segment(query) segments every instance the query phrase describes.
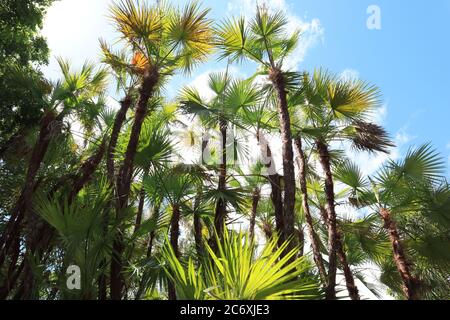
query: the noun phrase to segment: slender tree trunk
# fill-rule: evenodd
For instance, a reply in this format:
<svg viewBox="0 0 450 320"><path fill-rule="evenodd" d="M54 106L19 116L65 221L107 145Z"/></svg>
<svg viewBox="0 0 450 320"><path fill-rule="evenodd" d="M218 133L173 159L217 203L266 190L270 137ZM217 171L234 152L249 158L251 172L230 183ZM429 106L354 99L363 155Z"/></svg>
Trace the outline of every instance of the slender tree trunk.
<svg viewBox="0 0 450 320"><path fill-rule="evenodd" d="M308 194L306 176L306 171L307 167L305 155L303 151L301 138L297 137L295 140L295 144L296 150L298 154L299 174L299 179L302 202L302 206L308 230L308 233L311 244L313 254L313 258L318 269L321 278L324 285L326 286L327 280L327 276L322 256L320 250L320 244L318 236L314 229L314 224L312 216L310 211Z"/></svg>
<svg viewBox="0 0 450 320"><path fill-rule="evenodd" d="M397 269L401 277L403 284L402 288L405 295L408 300L420 300L419 289L419 281L412 274L410 269L410 265L407 260L401 241L399 233L395 222L392 218L389 210L383 208L380 210L380 214L384 222L384 227L388 232L393 251L394 259Z"/></svg>
<svg viewBox="0 0 450 320"><path fill-rule="evenodd" d="M35 179L49 145L52 135L53 129L53 125L57 119L52 111L47 111L43 116L41 122L39 136L34 146L28 166L27 173L23 189L14 207L11 211L11 217L7 224L5 229L0 239L0 267L2 266L11 245L18 241L18 238L20 234L20 227L23 219L29 207L31 198L35 187Z"/></svg>
<svg viewBox="0 0 450 320"><path fill-rule="evenodd" d="M170 242L173 249L176 257L178 258L180 257L179 244L179 239L180 229L179 225L180 221L180 210L179 205L176 204L172 206L173 213L172 211L172 214L170 232ZM177 300L177 299L174 282L170 281L169 280L168 287L168 292L169 300Z"/></svg>
<svg viewBox="0 0 450 320"><path fill-rule="evenodd" d="M337 262L337 242L338 238L337 233L337 225L335 209L334 188L331 170L330 157L328 148L322 141L317 141L316 144L318 149L320 162L325 175L325 192L327 203L327 208L326 206L327 213L328 235L329 266L326 293L326 298L330 300L337 298L335 288L336 284Z"/></svg>
<svg viewBox="0 0 450 320"><path fill-rule="evenodd" d="M128 93L121 102L121 106L118 112L117 112L111 134L107 152L107 170L110 181L113 184L115 174L114 163L114 159L115 151L121 129L126 119L126 115L131 105L132 101L131 97Z"/></svg>
<svg viewBox="0 0 450 320"><path fill-rule="evenodd" d="M265 165L268 172L268 179L271 186L271 201L274 207L274 212L275 218L276 228L278 235L278 243L280 247L285 241L284 225L283 204L281 184L281 176L277 173L271 150L269 145L263 134L258 130L257 133L257 140L260 145L261 151L263 157L263 161Z"/></svg>
<svg viewBox="0 0 450 320"><path fill-rule="evenodd" d="M150 234L149 237L147 247L147 253L146 255L147 259L151 257L152 253L153 243L156 236L156 233L154 229ZM159 202L153 205L153 215L158 214L159 214L160 206Z"/></svg>
<svg viewBox="0 0 450 320"><path fill-rule="evenodd" d="M319 153L319 159L323 170L325 174L325 193L327 202L326 213L328 229L328 238L329 263L328 280L326 290L326 298L331 300L336 298L336 289L337 257L339 256L340 261L344 269L344 273L346 278L347 288L352 299L359 300L358 291L355 284L352 272L348 266L346 255L343 249L339 233L337 229L337 219L335 207L334 184L331 169L330 155L329 153L328 146L321 141L316 141L317 148Z"/></svg>
<svg viewBox="0 0 450 320"><path fill-rule="evenodd" d="M223 193L226 189L227 161L227 123L223 118L219 123L221 136L222 137L221 144L221 161L219 167L219 172L218 191ZM215 211L214 222L214 226L217 233L217 238L220 240L223 236L226 218L226 203L221 197L217 202ZM212 247L215 251L217 248L216 237L212 237Z"/></svg>
<svg viewBox="0 0 450 320"><path fill-rule="evenodd" d="M254 242L255 234L255 228L257 212L258 204L260 200L261 196L261 193L259 188L255 188L253 191L252 200L252 208L249 226L250 241Z"/></svg>
<svg viewBox="0 0 450 320"><path fill-rule="evenodd" d="M140 97L136 109L134 121L123 164L120 170L117 180L118 197L117 204L117 214L119 219L122 217L123 211L128 205L133 169L134 158L137 150L141 129L147 113L147 105L159 80L159 75L156 70L150 69L145 71L141 87L139 93ZM123 281L122 268L123 270L122 254L124 249L123 236L123 232L120 227L113 242L113 248L111 266L111 298L114 300L120 300L122 295L123 285Z"/></svg>
<svg viewBox="0 0 450 320"><path fill-rule="evenodd" d="M297 230L296 228L297 239L299 247L299 251L297 257L301 257L304 255L304 251L305 237L303 229L302 230L301 226L298 226Z"/></svg>
<svg viewBox="0 0 450 320"><path fill-rule="evenodd" d="M356 286L353 274L349 266L347 259L347 257L343 248L343 244L340 233L338 231L337 250L337 255L339 259L341 265L343 269L346 285L347 290L352 301L353 300L360 300L359 292L357 286Z"/></svg>
<svg viewBox="0 0 450 320"><path fill-rule="evenodd" d="M294 238L295 213L294 211L295 205L295 194L296 190L295 181L295 174L292 143L291 123L288 109L287 96L284 77L281 71L276 68L272 68L269 73L269 77L278 96L278 108L281 134L282 146L284 193L283 209L284 221L284 234L285 239ZM295 247L295 238L290 244L288 250L289 251Z"/></svg>
<svg viewBox="0 0 450 320"><path fill-rule="evenodd" d="M77 195L81 190L91 179L102 160L106 149L106 142L103 141L96 152L81 165L79 172L73 183L71 192L69 193L68 202L69 206L72 203ZM46 251L52 251L51 242L55 234L55 230L46 223L46 222L39 219L40 223L42 226L36 234L36 238L30 239L30 247L26 249L29 250L32 256L42 257ZM34 276L33 271L29 265L25 262L24 275L24 279L26 279L23 284L22 295L23 299L29 299L32 297L34 286Z"/></svg>
<svg viewBox="0 0 450 320"><path fill-rule="evenodd" d="M24 258L24 269L29 271L28 273L32 276L28 254L35 244L36 232L36 228L39 229L39 217L32 212L28 212L30 207L32 197L34 192L37 187L36 177L52 138L59 131L57 126L61 121L64 114L60 113L57 117L53 111L46 111L42 118L38 138L34 146L29 162L24 186L17 202L11 213L11 217L0 240L0 267L2 266L9 252L12 250L12 252L9 270L14 270L20 253L20 235L22 227L22 222L25 218L27 228L25 237L26 251ZM7 296L18 278L9 272L8 277L12 275L11 279L6 279L4 288ZM32 277L29 281L33 281Z"/></svg>
<svg viewBox="0 0 450 320"><path fill-rule="evenodd" d="M114 195L116 190L115 190L117 186L115 182L115 161L114 163L115 152L120 132L124 123L126 119L126 115L132 103L132 99L130 94L127 94L120 104L121 106L119 110L116 115L111 134L107 152L106 161L108 179L113 189L112 191ZM99 300L107 300L107 278L106 274L101 274L98 279L99 293ZM104 220L104 231L106 236L106 234L109 222L109 218L106 214ZM103 261L101 265L106 268L107 262Z"/></svg>
<svg viewBox="0 0 450 320"><path fill-rule="evenodd" d="M68 200L70 205L72 203L76 196L92 177L92 176L103 158L105 151L106 147L106 143L104 140L99 147L95 154L82 164L80 171L80 176L75 182L73 186Z"/></svg>
<svg viewBox="0 0 450 320"><path fill-rule="evenodd" d="M199 211L198 212L199 208L201 199L201 192L199 192L196 197L194 205L194 214L193 219L194 219L193 223L194 227L194 237L197 255L199 259L203 256L204 250L202 238L202 223Z"/></svg>
<svg viewBox="0 0 450 320"><path fill-rule="evenodd" d="M267 224L264 224L262 230L264 234L267 241L270 241L272 239L273 235L273 231L271 225Z"/></svg>
<svg viewBox="0 0 450 320"><path fill-rule="evenodd" d="M142 221L144 205L145 205L145 191L143 186L142 186L139 193L139 198L138 209L136 217L135 226L134 232L137 232L139 229L141 225Z"/></svg>

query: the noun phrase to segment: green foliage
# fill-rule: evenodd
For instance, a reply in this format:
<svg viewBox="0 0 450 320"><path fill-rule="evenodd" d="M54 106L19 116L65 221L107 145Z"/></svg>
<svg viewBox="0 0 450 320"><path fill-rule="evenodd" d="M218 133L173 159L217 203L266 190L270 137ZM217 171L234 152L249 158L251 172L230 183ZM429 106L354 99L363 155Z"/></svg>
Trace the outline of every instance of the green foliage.
<svg viewBox="0 0 450 320"><path fill-rule="evenodd" d="M162 264L164 263L167 275L175 284L179 299L187 300L211 299L216 300L256 300L317 299L321 297L318 281L311 273L311 266L306 258L299 258L292 262L287 262L297 254L295 249L282 258L281 253L286 249L287 243L278 248L276 237L265 245L261 252L257 252L255 244L249 240L247 234L228 232L218 246L217 254L206 244L208 256L198 269L190 258L185 266L176 258L169 244L163 248Z"/></svg>
<svg viewBox="0 0 450 320"><path fill-rule="evenodd" d="M61 298L95 299L97 290L96 282L99 275L107 271L102 268L102 261L109 256L112 244L112 233L104 229L104 220L110 210L107 204L110 200L109 198L110 194L106 181L95 187L88 188L76 198L74 202L70 204L66 201L60 202L56 199L46 199L44 196L37 199L35 205L36 210L46 222L50 224L56 231L61 241L60 245L64 253L63 256L62 271L70 265L75 265L81 268L81 290L74 292L67 289L66 285L65 272L61 273L58 279L58 285L61 292Z"/></svg>

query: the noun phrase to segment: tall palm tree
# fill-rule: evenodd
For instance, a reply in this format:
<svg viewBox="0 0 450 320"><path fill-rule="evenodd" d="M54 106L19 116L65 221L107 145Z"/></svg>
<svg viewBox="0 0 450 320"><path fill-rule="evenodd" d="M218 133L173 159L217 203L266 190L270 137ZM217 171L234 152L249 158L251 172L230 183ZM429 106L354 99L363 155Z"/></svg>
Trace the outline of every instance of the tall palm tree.
<svg viewBox="0 0 450 320"><path fill-rule="evenodd" d="M8 254L11 253L10 266L15 267L19 256L21 231L24 226L24 220L28 230L33 232L25 234L27 251L30 255L35 248L38 235L35 227L39 218L31 209L31 200L39 186L38 175L52 142L57 138L61 136L65 129L63 122L72 114L81 114L80 110L93 105L95 100L102 95L106 86L106 78L107 74L105 70L95 68L93 64L85 63L79 72L72 71L68 62L62 59L58 59L63 76L62 80L55 84L46 99L44 113L42 117L37 137L29 157L24 185L16 202L10 213L10 218L2 235L0 245L0 265L3 265Z"/></svg>
<svg viewBox="0 0 450 320"><path fill-rule="evenodd" d="M331 141L350 141L355 149L372 151L388 152L388 148L392 146L385 131L377 125L363 121L379 104L379 93L377 88L359 80L344 80L325 71L317 70L311 78L308 74L304 74L301 88L299 92L302 108L303 118L309 128L305 128L305 123L299 123L299 129L312 140L317 151L320 164L325 176L325 184L324 189L326 197L326 219L328 227L328 242L329 266L327 286L327 299L334 299L336 295L335 287L336 283L337 256L344 269L347 286L351 299L359 299L359 295L342 246L342 237L337 227L337 217L335 207L335 192L333 179L330 147Z"/></svg>
<svg viewBox="0 0 450 320"><path fill-rule="evenodd" d="M240 110L257 103L259 96L256 90L250 87L247 81L241 80L233 80L228 74L228 69L226 73L220 74L210 74L209 79L209 87L215 95L208 101L203 100L201 95L197 89L189 87L183 89L181 100L181 107L185 112L196 115L203 119L203 123L211 128L219 128L221 138L219 168L219 175L217 191L220 193L225 193L227 188L226 184L227 180L227 170L228 160L231 155L227 155L227 149L229 145L227 141L227 136L229 128L233 125L239 126L239 119L237 116ZM224 197L219 197L216 206L214 220L214 225L219 238L223 235L227 211L227 204ZM214 248L215 239L213 238L211 242Z"/></svg>
<svg viewBox="0 0 450 320"><path fill-rule="evenodd" d="M166 202L169 204L171 212L170 229L170 243L176 257L179 258L181 254L179 246L181 212L182 208L194 193L195 189L193 187L193 178L190 174L188 169L185 166L182 165L164 170L165 171L156 170L149 176L144 179L144 188L149 195L156 194L160 195L161 201ZM176 294L173 282L169 282L168 295L169 293L169 300L176 300Z"/></svg>
<svg viewBox="0 0 450 320"><path fill-rule="evenodd" d="M134 55L132 63L129 67L139 76L140 83L139 92L132 129L124 159L117 178L118 204L117 202L118 216L127 207L133 173L133 164L138 145L141 128L148 111L148 102L167 78L179 70L190 72L196 64L204 60L212 50L211 39L212 32L210 27L211 21L207 18L208 10L201 9L197 3L190 3L182 9L170 7L169 5L160 3L150 6L139 1L125 0L113 5L111 9L112 18L115 26L126 46ZM111 298L120 299L122 295L123 281L121 277L122 269L122 253L124 249L121 232L119 230L113 249L113 260L111 264Z"/></svg>
<svg viewBox="0 0 450 320"><path fill-rule="evenodd" d="M275 96L279 117L282 145L284 191L283 212L283 229L280 236L283 240L294 236L294 230L295 184L295 175L292 142L291 122L287 102L287 96L294 74L283 70L283 62L296 46L299 34L297 30L290 36L286 32L287 19L282 12L270 12L265 8L258 6L255 17L247 23L244 17L226 20L218 27L218 45L222 52L220 57L228 58L232 61L240 61L245 58L258 63L263 70L272 86L270 94Z"/></svg>
<svg viewBox="0 0 450 320"><path fill-rule="evenodd" d="M405 298L412 300L420 299L428 294L432 295L434 288L427 283L432 277L428 277L426 272L419 272L421 265L420 261L424 261L428 268L433 269L437 279L441 273L440 269L449 262L443 255L440 260L435 260L434 254L442 249L438 248L448 245L448 238L444 235L449 229L449 224L444 212L448 205L449 189L448 184L442 178L444 163L437 153L429 145L425 144L415 149L410 149L404 158L398 161L390 161L368 182L358 178L359 174L357 167L347 165L340 169L338 178L352 189L350 199L352 203L358 207L367 207L376 212L387 234L391 247L392 254L389 258L394 264L397 272L400 277L400 288ZM424 240L418 239L426 239L428 249L421 247ZM432 280L437 287L440 281ZM381 262L384 268L386 265L386 260ZM409 226L414 220L414 228Z"/></svg>

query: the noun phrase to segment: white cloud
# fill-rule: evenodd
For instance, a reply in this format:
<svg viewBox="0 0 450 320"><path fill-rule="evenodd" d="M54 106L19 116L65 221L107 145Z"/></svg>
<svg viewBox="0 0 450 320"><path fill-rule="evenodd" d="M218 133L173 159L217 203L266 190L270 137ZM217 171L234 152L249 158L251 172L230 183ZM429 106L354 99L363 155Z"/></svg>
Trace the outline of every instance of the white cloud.
<svg viewBox="0 0 450 320"><path fill-rule="evenodd" d="M412 136L408 133L407 133L405 128L401 128L396 134L395 137L395 141L397 145L402 146L408 144L408 143L416 138L415 136Z"/></svg>
<svg viewBox="0 0 450 320"><path fill-rule="evenodd" d="M286 69L297 69L299 65L304 59L308 51L318 43L324 40L324 29L319 19L315 18L310 20L304 19L292 13L293 9L291 5L287 4L285 0L272 0L264 2L265 1L249 0L231 0L228 4L228 9L231 13L235 14L239 13L250 18L254 16L258 4L267 3L267 8L274 10L280 10L285 12L288 22L286 29L290 31L300 30L301 34L299 44L292 54L286 59L284 65Z"/></svg>
<svg viewBox="0 0 450 320"><path fill-rule="evenodd" d="M379 125L383 125L385 123L387 116L388 109L387 104L383 104L383 105L375 110L371 116L371 121Z"/></svg>
<svg viewBox="0 0 450 320"><path fill-rule="evenodd" d="M115 38L113 28L108 20L108 7L111 2L110 0L62 0L54 3L49 9L45 18L43 28L43 35L47 37L47 41L51 52L51 58L49 66L43 68L44 75L53 79L59 78L59 68L54 57L60 56L69 60L74 67L80 67L86 59L96 61L99 55L99 44L98 39L103 38L111 43Z"/></svg>
<svg viewBox="0 0 450 320"><path fill-rule="evenodd" d="M346 81L354 81L359 79L360 75L359 71L354 69L345 69L345 70L341 72L340 77L341 80Z"/></svg>

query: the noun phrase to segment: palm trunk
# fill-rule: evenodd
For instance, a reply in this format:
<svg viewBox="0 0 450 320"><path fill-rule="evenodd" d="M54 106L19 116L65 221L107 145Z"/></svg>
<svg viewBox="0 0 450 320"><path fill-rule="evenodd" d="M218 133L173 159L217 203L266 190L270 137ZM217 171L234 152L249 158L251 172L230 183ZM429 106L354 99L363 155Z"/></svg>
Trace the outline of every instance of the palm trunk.
<svg viewBox="0 0 450 320"><path fill-rule="evenodd" d="M273 232L272 227L270 224L265 223L263 226L262 230L264 234L267 241L269 241L271 240L273 236Z"/></svg>
<svg viewBox="0 0 450 320"><path fill-rule="evenodd" d="M159 75L155 69L150 70L146 70L143 79L139 94L140 95L135 114L134 122L131 131L131 133L126 152L124 161L119 173L117 180L118 197L117 213L119 220L122 216L122 212L128 204L128 200L130 191L133 169L134 158L137 150L141 128L147 114L147 109L148 102L151 97L159 79ZM123 286L122 271L123 268L122 255L124 248L122 230L118 230L117 235L113 243L113 249L111 265L111 298L114 300L120 300L122 295Z"/></svg>
<svg viewBox="0 0 450 320"><path fill-rule="evenodd" d="M26 251L23 261L23 268L19 268L20 272L27 269L30 276L29 282L34 281L29 262L28 253L31 252L35 245L35 240L38 235L36 232L36 226L39 226L39 218L34 212L28 213L33 194L37 187L36 176L44 158L51 140L57 129L55 125L62 120L64 114L60 113L57 117L53 111L47 111L42 118L37 142L35 144L29 162L24 186L17 202L11 213L11 217L0 240L0 268L9 253L12 249L8 276L11 279L5 279L4 291L7 296L19 277L14 270L20 254L20 236L23 220L26 219L26 225L27 229L25 237Z"/></svg>
<svg viewBox="0 0 450 320"><path fill-rule="evenodd" d="M106 147L106 143L104 140L99 147L95 154L82 164L80 171L80 176L75 182L73 186L68 200L69 204L73 201L76 196L92 177L92 176L103 158Z"/></svg>
<svg viewBox="0 0 450 320"><path fill-rule="evenodd" d="M107 157L106 161L107 171L108 178L110 183L113 188L113 193L114 195L114 190L117 186L115 183L115 165L114 160L115 152L120 132L124 123L126 119L126 115L132 103L131 95L127 94L121 102L121 106L119 110L116 115L111 134L107 152ZM98 279L99 293L99 300L107 300L107 277L105 274L101 274ZM105 235L107 230L109 222L109 217L105 214L104 221L104 225ZM106 261L102 261L102 265L104 268L107 264Z"/></svg>
<svg viewBox="0 0 450 320"><path fill-rule="evenodd" d="M117 113L115 119L111 134L107 152L107 170L110 181L113 185L114 177L114 155L120 132L124 122L125 122L126 116L132 102L131 97L129 94L121 101L121 107Z"/></svg>
<svg viewBox="0 0 450 320"><path fill-rule="evenodd" d="M48 111L44 115L41 121L40 130L37 142L34 146L29 162L24 186L20 195L14 207L11 212L11 217L7 224L5 229L0 239L0 267L2 266L7 254L10 249L11 245L18 241L22 221L28 209L35 185L36 176L48 148L50 142L53 129L53 124L57 119L52 111Z"/></svg>
<svg viewBox="0 0 450 320"><path fill-rule="evenodd" d="M172 213L170 232L170 242L176 257L178 258L180 257L179 244L178 245L180 230L180 225L179 227L180 219L180 210L179 205L175 204L172 207L173 212ZM169 281L168 286L168 290L169 300L177 300L176 294L174 282L173 284L172 281Z"/></svg>
<svg viewBox="0 0 450 320"><path fill-rule="evenodd" d="M69 193L68 204L70 205L81 190L92 178L92 177L102 160L106 147L106 142L103 141L96 152L81 165L78 177L74 179L71 192ZM55 234L55 230L46 223L39 219L43 225L36 234L37 238L30 240L31 246L26 250L29 250L32 256L42 257L46 251L48 252L52 250L51 246L51 242ZM24 279L26 279L23 284L22 296L25 300L31 298L34 286L34 276L31 268L25 258Z"/></svg>
<svg viewBox="0 0 450 320"><path fill-rule="evenodd" d="M316 141L317 148L319 153L319 157L320 163L325 174L325 192L327 203L326 214L328 229L328 240L329 262L328 280L326 290L326 299L336 299L336 292L335 288L336 284L337 262L338 255L344 270L347 287L349 294L352 299L359 300L358 291L355 284L353 275L348 265L345 253L343 249L339 233L337 229L337 219L335 207L334 184L331 169L330 156L328 146L321 141Z"/></svg>
<svg viewBox="0 0 450 320"><path fill-rule="evenodd" d="M139 229L141 225L142 221L144 205L145 205L145 191L143 186L142 186L139 193L139 198L138 209L136 217L135 226L134 232L137 232Z"/></svg>
<svg viewBox="0 0 450 320"><path fill-rule="evenodd" d="M258 204L260 200L261 196L261 194L259 188L255 188L253 192L252 199L252 208L250 221L249 226L250 241L254 243L255 233L255 228L257 212Z"/></svg>
<svg viewBox="0 0 450 320"><path fill-rule="evenodd" d="M383 208L380 210L380 214L384 222L384 227L388 232L393 251L394 259L397 269L401 277L403 284L402 288L404 293L408 300L420 300L418 284L420 282L411 274L410 265L407 260L401 241L399 233L395 222L392 218L389 210Z"/></svg>
<svg viewBox="0 0 450 320"><path fill-rule="evenodd" d="M326 286L327 280L327 276L321 253L320 252L320 244L318 236L314 229L314 224L312 216L310 211L306 178L306 170L307 168L305 155L303 151L301 138L297 137L295 140L295 144L296 150L299 156L299 179L302 202L302 206L305 217L306 222L308 229L308 233L313 253L313 258L318 269L322 281Z"/></svg>
<svg viewBox="0 0 450 320"><path fill-rule="evenodd" d="M283 204L284 226L284 239L294 238L295 212L294 214L295 202L295 194L296 190L295 181L295 174L292 143L291 123L288 109L287 96L285 85L285 81L281 70L273 67L270 71L269 77L278 96L278 108L281 134L282 146L283 169L284 183L284 197ZM295 241L293 240L290 244L288 250L289 251L295 247Z"/></svg>
<svg viewBox="0 0 450 320"><path fill-rule="evenodd" d="M302 230L301 226L298 226L297 230L296 228L297 239L299 247L299 251L297 257L299 258L303 256L304 255L304 251L305 237L303 229Z"/></svg>
<svg viewBox="0 0 450 320"><path fill-rule="evenodd" d="M258 129L256 136L257 140L260 145L264 163L268 171L268 179L271 186L271 201L273 205L274 209L275 220L276 228L278 235L278 243L280 247L285 241L284 232L283 233L285 222L284 223L283 209L282 195L281 182L281 176L277 173L269 144L261 132Z"/></svg>
<svg viewBox="0 0 450 320"><path fill-rule="evenodd" d="M343 248L342 240L339 231L338 234L337 246L338 245L337 251L337 255L339 259L340 263L341 267L342 266L346 283L346 287L348 292L351 299L352 300L360 300L359 292L357 286L356 286L353 274L349 266L345 252Z"/></svg>
<svg viewBox="0 0 450 320"><path fill-rule="evenodd" d="M195 244L197 255L199 259L203 256L204 251L202 237L202 224L200 215L198 211L200 204L200 192L196 197L194 205L194 218L193 216L194 222L193 220L194 228L194 234Z"/></svg>
<svg viewBox="0 0 450 320"><path fill-rule="evenodd" d="M222 119L220 122L220 131L222 139L221 150L221 161L219 167L219 172L218 191L222 192L226 190L227 161L227 154L226 150L227 146L227 125L226 121ZM218 240L222 239L224 231L226 216L226 203L221 197L217 202L215 211L214 224ZM214 250L217 249L216 237L212 237L212 247Z"/></svg>
<svg viewBox="0 0 450 320"><path fill-rule="evenodd" d="M327 208L326 206L327 214L328 236L328 245L329 263L328 278L326 290L326 298L330 300L336 298L336 293L335 288L336 284L337 262L337 245L338 247L337 225L335 209L334 188L331 170L330 157L328 148L322 141L317 141L316 143L319 154L320 163L325 174L325 191L327 203Z"/></svg>

